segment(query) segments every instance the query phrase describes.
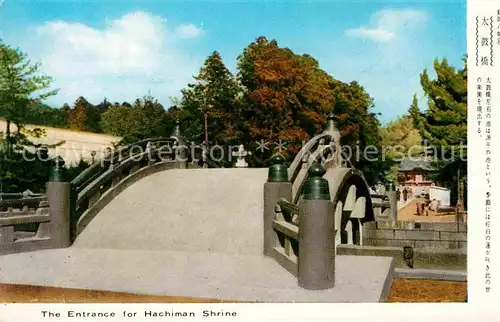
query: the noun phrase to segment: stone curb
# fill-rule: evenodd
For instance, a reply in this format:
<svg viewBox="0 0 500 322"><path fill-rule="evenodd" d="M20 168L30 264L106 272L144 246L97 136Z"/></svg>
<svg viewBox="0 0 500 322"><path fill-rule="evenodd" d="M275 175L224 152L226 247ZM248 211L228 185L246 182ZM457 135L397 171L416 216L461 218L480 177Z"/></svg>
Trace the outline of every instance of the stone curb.
<svg viewBox="0 0 500 322"><path fill-rule="evenodd" d="M442 270L422 269L396 268L394 271L394 278L419 279L440 280L449 281L467 281L467 272L463 271Z"/></svg>

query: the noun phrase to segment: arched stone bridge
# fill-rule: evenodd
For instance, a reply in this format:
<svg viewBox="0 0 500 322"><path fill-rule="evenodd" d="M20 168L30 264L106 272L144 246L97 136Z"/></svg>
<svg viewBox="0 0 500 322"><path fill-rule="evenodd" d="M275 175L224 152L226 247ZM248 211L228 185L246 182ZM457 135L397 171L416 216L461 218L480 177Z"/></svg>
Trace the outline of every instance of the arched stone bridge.
<svg viewBox="0 0 500 322"><path fill-rule="evenodd" d="M334 286L310 291L296 285L306 270L296 261L300 253L297 247L282 247L286 262L275 256L263 256L263 249L266 239L266 217L278 222L267 233L279 249L284 226L287 238L296 238L294 245L305 236L298 231L303 227L296 221L266 212L264 202L270 198L262 193L264 185L269 179L269 168L218 168L206 158L206 149L194 146L183 139L178 126L171 138L148 139L110 152L104 160L93 165L70 183L64 182L59 164L47 186L47 194L25 198L6 196L0 203L0 283L24 284L72 288L245 301L272 302L370 302L384 300L390 287L393 261L390 257L350 256L335 256ZM332 253L339 243L361 244L363 223L374 220L375 212L390 209L387 201L373 201L361 172L341 162L340 136L331 119L328 127L304 146L285 173L290 197L271 202L285 211L296 212L297 218L315 214L299 208L304 199L304 188L312 165L320 162L325 170L323 177L328 183L330 194L327 216L334 217L330 238L334 248L323 250ZM315 243L313 238L303 243Z"/></svg>

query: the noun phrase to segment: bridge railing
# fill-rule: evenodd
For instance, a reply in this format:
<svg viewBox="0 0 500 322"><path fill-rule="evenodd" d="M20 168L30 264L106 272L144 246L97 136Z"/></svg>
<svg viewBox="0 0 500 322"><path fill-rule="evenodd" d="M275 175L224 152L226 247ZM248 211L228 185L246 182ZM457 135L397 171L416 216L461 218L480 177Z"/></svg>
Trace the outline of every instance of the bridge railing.
<svg viewBox="0 0 500 322"><path fill-rule="evenodd" d="M27 192L22 192L24 193L0 193L0 201L4 200L15 199L24 199L32 197L42 197L45 195L43 194Z"/></svg>
<svg viewBox="0 0 500 322"><path fill-rule="evenodd" d="M100 160L84 171L71 182L71 237L73 241L94 217L115 195L123 190L137 178L160 169L165 169L199 167L218 167L209 159L206 147L197 145L189 141L181 134L179 122L176 122L176 126L172 134L168 139L160 137L147 139L110 151Z"/></svg>
<svg viewBox="0 0 500 322"><path fill-rule="evenodd" d="M69 185L62 184L58 182L47 182L47 195L38 194L34 194L27 197L26 194L3 194L0 203L0 255L14 253L30 251L49 248L57 248L69 246L69 209L68 205L69 189Z"/></svg>
<svg viewBox="0 0 500 322"><path fill-rule="evenodd" d="M161 144L163 144L162 148L164 149L168 147L172 149L172 140L164 138L151 138L127 145L116 150L109 150L100 161L99 160L93 164L76 177L71 183L77 193L81 192L85 187L98 178L107 171L114 168L116 165L121 163L124 159L128 159L144 152L148 151L148 144L156 147ZM168 151L164 151L166 155Z"/></svg>
<svg viewBox="0 0 500 322"><path fill-rule="evenodd" d="M38 249L68 247L81 231L105 205L128 186L140 178L155 172L167 169L195 167L218 167L208 156L207 149L203 146L197 146L186 140L180 133L178 121L174 132L170 138L150 138L109 151L103 157L81 173L71 182L66 181L64 173L64 159L56 158L51 180L47 185L46 195L21 193L13 194L0 193L0 254L34 250Z"/></svg>
<svg viewBox="0 0 500 322"><path fill-rule="evenodd" d="M299 203L291 202L292 192L292 184L288 178L288 171L284 163L285 159L280 155L276 155L270 160L273 164L269 169L268 181L264 185L264 255L272 257L282 266L298 279L299 286L308 289L325 289L332 288L335 282L334 273L335 252L333 204L330 200L330 194L327 180L321 177L325 171L320 162L316 162L310 167L307 180L304 186L305 196Z"/></svg>
<svg viewBox="0 0 500 322"><path fill-rule="evenodd" d="M345 162L342 158L340 140L340 132L336 128L334 122L334 115L328 117L327 125L324 131L310 139L301 149L292 162L288 169L288 178L292 185L292 202L298 202L300 196L299 194L308 177L308 170L314 163L319 162L327 170L331 168L344 165ZM352 167L349 162L349 167Z"/></svg>
<svg viewBox="0 0 500 322"><path fill-rule="evenodd" d="M184 168L196 166L190 163L191 157L187 146L180 145L177 138L153 138L138 142L108 153L105 158L90 167L71 182L72 191L71 202L71 231L72 239L74 239L88 223L93 218L94 214L85 219L85 223L80 222L104 197L127 178L141 171L159 164L168 164L169 168Z"/></svg>
<svg viewBox="0 0 500 322"><path fill-rule="evenodd" d="M296 205L283 198L281 198L275 206L275 219L273 220L272 227L277 236L278 242L273 248L274 256L279 263L295 276L298 276L298 254L299 228L298 224L300 216L300 208Z"/></svg>

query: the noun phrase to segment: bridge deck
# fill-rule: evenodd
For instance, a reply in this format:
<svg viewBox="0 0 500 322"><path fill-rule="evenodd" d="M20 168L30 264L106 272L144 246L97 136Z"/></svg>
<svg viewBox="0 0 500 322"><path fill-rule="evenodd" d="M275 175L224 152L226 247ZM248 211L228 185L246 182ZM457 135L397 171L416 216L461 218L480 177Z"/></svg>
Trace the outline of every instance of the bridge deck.
<svg viewBox="0 0 500 322"><path fill-rule="evenodd" d="M108 204L86 228L70 248L0 256L0 283L58 287L135 293L140 294L204 298L238 301L287 302L376 302L388 295L391 281L392 257L337 256L336 264L336 288L324 291L307 291L298 287L296 279L272 259L262 256L263 232L262 226L263 186L267 176L267 169L199 169L193 170L169 170L146 177L129 187Z"/></svg>
<svg viewBox="0 0 500 322"><path fill-rule="evenodd" d="M154 174L142 179L129 187L114 199L92 220L75 242L74 247L93 248L195 251L219 252L243 254L258 254L262 253L263 237L263 185L267 178L267 169L191 169L189 170L170 170Z"/></svg>
<svg viewBox="0 0 500 322"><path fill-rule="evenodd" d="M378 302L380 298L388 295L391 280L387 279L392 257L338 256L336 262L336 288L323 291L308 291L298 287L296 278L290 274L272 259L262 256L240 255L232 255L217 253L193 253L166 251L146 251L70 248L0 256L0 267L2 272L0 283L9 284L18 284L122 292L140 294L203 298L238 301L261 302Z"/></svg>

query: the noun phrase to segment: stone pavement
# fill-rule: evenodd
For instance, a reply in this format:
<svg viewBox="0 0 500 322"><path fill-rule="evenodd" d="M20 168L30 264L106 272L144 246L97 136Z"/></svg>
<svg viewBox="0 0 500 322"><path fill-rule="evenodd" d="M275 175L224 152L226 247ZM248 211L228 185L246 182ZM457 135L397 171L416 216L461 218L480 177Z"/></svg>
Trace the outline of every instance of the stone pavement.
<svg viewBox="0 0 500 322"><path fill-rule="evenodd" d="M161 250L167 250L197 252L217 252L261 255L263 245L263 186L267 178L267 169L205 169L171 170L160 172L144 178L129 187L119 195L98 214L83 231L76 241L73 247L86 248Z"/></svg>
<svg viewBox="0 0 500 322"><path fill-rule="evenodd" d="M139 294L177 296L239 301L276 302L377 302L387 298L392 280L393 257L347 256L336 256L336 288L323 291L308 291L298 287L297 280L274 260L262 255L263 233L263 185L267 177L267 169L213 169L167 170L142 179L122 192L95 217L70 248L0 256L0 283L45 286L134 293Z"/></svg>
<svg viewBox="0 0 500 322"><path fill-rule="evenodd" d="M216 253L193 253L166 251L150 251L68 248L70 249L49 250L1 256L0 261L1 274L0 283L32 285L145 294L255 302L376 302L388 296L392 276L387 276L393 259L388 257L338 256L336 262L336 288L323 291L308 291L298 287L296 278L290 274L274 260L263 256L235 255Z"/></svg>

